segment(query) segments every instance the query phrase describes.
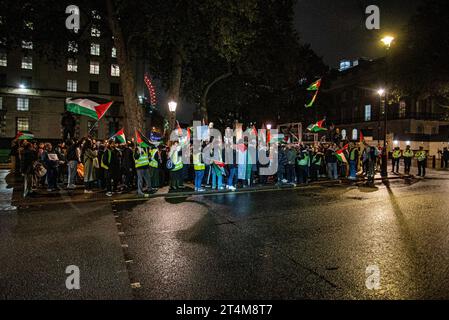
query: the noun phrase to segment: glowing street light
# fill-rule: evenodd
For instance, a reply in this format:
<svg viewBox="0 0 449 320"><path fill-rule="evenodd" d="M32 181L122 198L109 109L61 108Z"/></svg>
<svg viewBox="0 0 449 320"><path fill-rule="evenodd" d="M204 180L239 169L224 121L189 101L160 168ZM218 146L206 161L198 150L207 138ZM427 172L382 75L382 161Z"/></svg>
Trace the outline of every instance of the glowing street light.
<svg viewBox="0 0 449 320"><path fill-rule="evenodd" d="M393 36L388 36L390 35L383 37L381 40L381 41L385 46L388 50L391 46L391 45L395 39Z"/></svg>
<svg viewBox="0 0 449 320"><path fill-rule="evenodd" d="M21 84L19 85L20 89L26 89L26 85L25 84Z"/></svg>
<svg viewBox="0 0 449 320"><path fill-rule="evenodd" d="M272 129L272 125L271 124L267 124L266 128L267 126L267 130L271 130Z"/></svg>
<svg viewBox="0 0 449 320"><path fill-rule="evenodd" d="M173 101L171 101L168 103L169 109L169 111L173 113L176 112L177 106L177 102Z"/></svg>
<svg viewBox="0 0 449 320"><path fill-rule="evenodd" d="M382 88L377 91L377 92L380 97L382 97L385 93L385 89L382 89Z"/></svg>

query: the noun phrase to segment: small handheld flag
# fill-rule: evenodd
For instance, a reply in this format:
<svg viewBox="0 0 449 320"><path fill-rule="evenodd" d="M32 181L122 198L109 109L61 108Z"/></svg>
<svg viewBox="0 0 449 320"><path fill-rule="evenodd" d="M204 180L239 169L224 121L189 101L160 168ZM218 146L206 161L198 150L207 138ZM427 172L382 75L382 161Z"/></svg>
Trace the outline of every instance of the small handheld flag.
<svg viewBox="0 0 449 320"><path fill-rule="evenodd" d="M320 132L329 130L326 128L324 128L325 119L318 121L318 122L307 127L307 130L313 133L317 133Z"/></svg>
<svg viewBox="0 0 449 320"><path fill-rule="evenodd" d="M120 143L126 143L126 138L124 133L124 129L123 128L120 130L112 136L109 140L111 140L115 138L115 140L116 140Z"/></svg>

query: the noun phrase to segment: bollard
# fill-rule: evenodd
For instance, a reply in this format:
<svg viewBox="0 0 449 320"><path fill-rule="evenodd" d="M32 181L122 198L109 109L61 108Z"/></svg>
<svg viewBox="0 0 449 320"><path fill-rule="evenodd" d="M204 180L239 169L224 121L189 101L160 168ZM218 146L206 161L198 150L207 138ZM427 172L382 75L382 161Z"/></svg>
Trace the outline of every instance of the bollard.
<svg viewBox="0 0 449 320"><path fill-rule="evenodd" d="M434 154L432 161L432 168L435 169L436 167L436 157Z"/></svg>

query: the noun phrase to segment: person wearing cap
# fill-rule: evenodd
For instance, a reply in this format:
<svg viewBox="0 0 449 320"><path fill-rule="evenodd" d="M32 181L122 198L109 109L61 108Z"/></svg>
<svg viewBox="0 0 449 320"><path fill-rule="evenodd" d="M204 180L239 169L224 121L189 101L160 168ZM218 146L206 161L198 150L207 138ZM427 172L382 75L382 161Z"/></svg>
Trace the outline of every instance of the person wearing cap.
<svg viewBox="0 0 449 320"><path fill-rule="evenodd" d="M412 162L412 160L414 156L414 152L411 150L411 146L407 144L406 149L403 153L404 163L404 174L408 175L409 173L410 175L410 170Z"/></svg>
<svg viewBox="0 0 449 320"><path fill-rule="evenodd" d="M426 173L427 158L427 154L423 147L424 146L420 146L419 150L415 155L416 160L417 158L418 166L418 176L425 177Z"/></svg>
<svg viewBox="0 0 449 320"><path fill-rule="evenodd" d="M402 155L402 153L399 147L395 147L392 154L392 172L395 173L399 173L399 169L400 159Z"/></svg>

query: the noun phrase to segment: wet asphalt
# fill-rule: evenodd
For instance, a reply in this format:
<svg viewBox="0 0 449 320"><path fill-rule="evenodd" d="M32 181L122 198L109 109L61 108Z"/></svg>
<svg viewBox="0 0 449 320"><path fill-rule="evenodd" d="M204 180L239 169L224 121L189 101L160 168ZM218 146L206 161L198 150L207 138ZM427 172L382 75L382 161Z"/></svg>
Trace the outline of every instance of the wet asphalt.
<svg viewBox="0 0 449 320"><path fill-rule="evenodd" d="M388 186L378 183L375 188L354 185L318 186L303 190L217 195L170 199L158 198L146 202L114 203L113 208L118 216L122 243L126 245L125 255L130 262L129 271L131 281L140 285L139 289L133 291L134 298L141 299L432 299L449 298L449 173L434 173L425 180L393 180ZM369 290L366 284L373 266L379 270L379 287L375 290Z"/></svg>
<svg viewBox="0 0 449 320"><path fill-rule="evenodd" d="M144 201L113 201L53 203L16 207L8 205L12 191L4 187L1 193L3 203L0 210L0 299L264 299L449 299L449 172L434 172L425 179L391 180L388 186L379 181L374 188L356 185L313 186L301 189L168 198L160 197ZM81 277L79 290L67 290L65 283L68 276L65 269L68 265L78 265ZM379 286L376 291L368 289L366 283L373 266L379 270Z"/></svg>

